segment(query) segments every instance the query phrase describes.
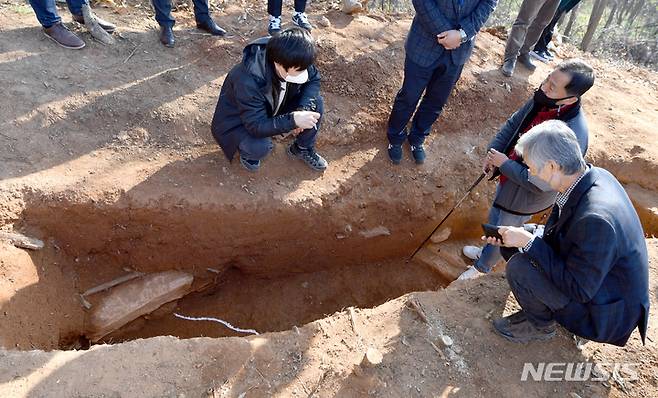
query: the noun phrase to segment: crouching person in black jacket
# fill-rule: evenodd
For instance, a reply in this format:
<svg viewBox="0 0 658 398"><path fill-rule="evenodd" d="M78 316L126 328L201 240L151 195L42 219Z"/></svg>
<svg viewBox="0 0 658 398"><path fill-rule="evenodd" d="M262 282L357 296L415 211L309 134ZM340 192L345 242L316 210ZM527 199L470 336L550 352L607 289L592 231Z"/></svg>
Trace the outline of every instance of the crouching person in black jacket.
<svg viewBox="0 0 658 398"><path fill-rule="evenodd" d="M327 169L327 161L314 150L323 109L323 101L320 95L320 75L314 64L316 56L316 47L312 36L304 30L297 28L290 28L273 37L266 37L254 41L244 49L242 62L234 67L228 74L222 87L211 127L213 135L230 161L238 151L241 164L249 171L258 171L262 160L273 148L271 136L295 134L297 139L287 148L288 155L303 161L314 170L321 171Z"/></svg>

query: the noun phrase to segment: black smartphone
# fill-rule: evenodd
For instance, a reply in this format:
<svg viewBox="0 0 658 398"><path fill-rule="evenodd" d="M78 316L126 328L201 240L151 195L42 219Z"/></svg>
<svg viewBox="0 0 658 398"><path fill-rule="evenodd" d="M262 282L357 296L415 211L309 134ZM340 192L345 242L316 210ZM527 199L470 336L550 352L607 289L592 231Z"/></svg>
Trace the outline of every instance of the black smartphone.
<svg viewBox="0 0 658 398"><path fill-rule="evenodd" d="M499 232L498 233L499 226L494 225L485 223L482 223L482 228L486 237L492 237L498 239L502 244L503 240L503 239Z"/></svg>

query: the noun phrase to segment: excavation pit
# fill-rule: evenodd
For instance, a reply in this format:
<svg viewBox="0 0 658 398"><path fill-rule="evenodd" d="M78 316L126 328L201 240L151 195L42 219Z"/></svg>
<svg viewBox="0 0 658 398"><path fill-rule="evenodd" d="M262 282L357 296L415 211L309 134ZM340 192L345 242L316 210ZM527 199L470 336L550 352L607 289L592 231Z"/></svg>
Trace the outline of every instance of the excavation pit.
<svg viewBox="0 0 658 398"><path fill-rule="evenodd" d="M373 307L412 291L436 290L446 286L452 279L419 261L407 261L414 242L399 243L399 237L383 226L361 230L355 227L342 228L337 234L334 226L324 224L315 229L281 229L280 225L301 224L309 215L298 209L280 212L275 216L236 231L235 221L242 216L234 212L224 213L206 209L124 207L120 205L105 206L98 203L74 204L54 203L40 198L37 204L26 208L17 227L27 235L43 239L46 247L38 251L21 250L7 245L2 257L5 263L31 270L23 286L17 280L10 299L0 309L7 321L2 323L3 345L20 349L86 349L92 344L115 343L163 335L172 335L180 338L246 336L212 320L186 320L181 317L221 319L240 329L252 329L260 333L288 330L353 306L363 308ZM189 276L189 283L161 302L149 303L128 321L124 320L109 332L97 333L98 310L113 300L114 306L129 306L146 279L172 272ZM263 238L276 230L285 238L279 240ZM240 244L236 235L252 235Z"/></svg>

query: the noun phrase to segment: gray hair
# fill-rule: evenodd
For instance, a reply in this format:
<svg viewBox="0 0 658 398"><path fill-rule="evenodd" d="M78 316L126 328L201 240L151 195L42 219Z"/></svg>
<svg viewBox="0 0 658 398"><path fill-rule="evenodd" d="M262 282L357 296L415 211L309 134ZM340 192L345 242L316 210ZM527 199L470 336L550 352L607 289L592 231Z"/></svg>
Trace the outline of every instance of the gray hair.
<svg viewBox="0 0 658 398"><path fill-rule="evenodd" d="M556 162L562 172L567 175L572 175L584 170L586 166L580 147L575 134L565 123L559 120L550 120L537 125L521 136L516 145L515 150L518 154L522 155L524 159L532 161L538 169L543 168L547 161L552 160Z"/></svg>

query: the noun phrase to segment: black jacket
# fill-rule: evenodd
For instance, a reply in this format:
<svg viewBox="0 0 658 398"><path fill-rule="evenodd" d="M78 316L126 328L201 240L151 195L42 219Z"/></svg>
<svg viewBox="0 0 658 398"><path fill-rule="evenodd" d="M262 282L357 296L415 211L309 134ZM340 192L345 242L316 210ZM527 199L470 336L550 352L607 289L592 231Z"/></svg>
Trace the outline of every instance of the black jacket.
<svg viewBox="0 0 658 398"><path fill-rule="evenodd" d="M222 87L211 125L212 133L228 158L232 159L241 141L248 135L259 138L263 138L285 133L297 127L291 113L273 116L280 89L279 81L273 66L266 61L266 47L269 37L265 37L254 41L245 47L242 62L234 67L228 74ZM283 110L287 102L294 98L298 104L296 109L314 109L316 99L319 95L320 85L320 75L315 65L308 67L309 80L303 85L288 83L284 101L281 106Z"/></svg>

